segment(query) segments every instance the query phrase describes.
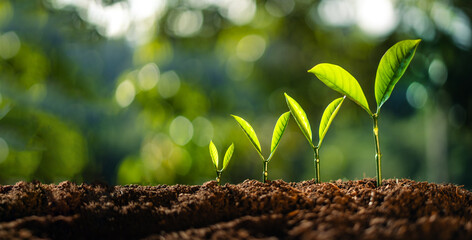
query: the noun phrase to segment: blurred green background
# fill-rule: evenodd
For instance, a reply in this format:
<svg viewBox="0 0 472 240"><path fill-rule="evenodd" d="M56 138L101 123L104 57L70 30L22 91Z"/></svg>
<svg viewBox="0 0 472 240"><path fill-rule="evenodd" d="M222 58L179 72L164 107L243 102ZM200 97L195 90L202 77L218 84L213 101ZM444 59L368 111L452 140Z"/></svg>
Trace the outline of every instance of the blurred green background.
<svg viewBox="0 0 472 240"><path fill-rule="evenodd" d="M380 137L383 156L383 177L388 178L410 178L421 181L450 182L472 188L472 138L471 134L472 96L470 92L472 78L471 31L472 1L408 0L324 0L320 1L298 0L165 0L155 1L67 0L21 1L1 0L0 8L0 184L11 184L22 179L56 183L65 180L84 182L102 181L111 184L198 184L214 179L215 174L208 151L208 143L213 140L222 155L231 142L235 142L235 152L228 168L223 174L223 182L237 183L247 179L261 179L262 162L230 114L239 115L252 124L261 142L263 153L268 154L273 128L278 117L288 109L283 96L285 91L298 101L307 113L315 134L324 108L339 96L306 71L318 63L327 62L342 66L358 79L373 110L375 104L373 91L376 68L384 52L396 42L406 39L423 39L409 68L382 109L380 120ZM374 143L370 116L351 101L346 101L326 137L320 151L322 180L375 178ZM275 156L269 164L269 178L290 181L308 180L314 177L312 150L292 119Z"/></svg>

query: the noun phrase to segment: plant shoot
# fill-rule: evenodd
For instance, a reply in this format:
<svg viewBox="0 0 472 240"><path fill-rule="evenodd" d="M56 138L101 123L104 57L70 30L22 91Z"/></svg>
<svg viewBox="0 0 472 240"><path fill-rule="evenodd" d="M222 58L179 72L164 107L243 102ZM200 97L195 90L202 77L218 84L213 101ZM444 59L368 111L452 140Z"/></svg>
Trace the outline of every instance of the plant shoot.
<svg viewBox="0 0 472 240"><path fill-rule="evenodd" d="M315 183L321 183L320 172L320 164L319 151L322 142L326 134L328 129L339 110L345 98L343 97L336 99L330 103L324 111L320 124L319 129L319 140L317 145L314 145L312 138L312 133L309 121L305 112L299 104L299 103L289 96L288 94L284 93L286 101L291 113L300 129L308 141L314 152L315 179Z"/></svg>
<svg viewBox="0 0 472 240"><path fill-rule="evenodd" d="M232 143L228 148L224 156L223 162L219 161L218 152L216 147L212 141L211 141L209 145L209 149L211 158L216 171L216 180L218 185L220 185L221 181L221 177L222 173L226 168L231 158L234 151L234 144Z"/></svg>
<svg viewBox="0 0 472 240"><path fill-rule="evenodd" d="M314 74L326 85L336 91L346 96L363 108L373 119L373 130L376 154L377 186L382 185L381 164L381 156L379 137L378 119L381 108L390 96L396 84L405 72L411 61L421 40L405 40L397 43L386 52L381 59L377 71L375 81L375 99L377 104L377 108L375 114L370 110L369 105L363 92L357 80L348 72L339 66L326 63L319 64L308 71Z"/></svg>
<svg viewBox="0 0 472 240"><path fill-rule="evenodd" d="M287 126L290 116L290 112L286 112L280 116L275 126L272 138L271 145L270 154L267 160L263 155L261 149L260 143L256 134L254 130L250 124L242 118L234 115L232 115L237 122L256 150L259 156L263 162L263 171L262 176L263 174L262 180L264 183L268 181L268 163L272 158L280 142L282 136Z"/></svg>

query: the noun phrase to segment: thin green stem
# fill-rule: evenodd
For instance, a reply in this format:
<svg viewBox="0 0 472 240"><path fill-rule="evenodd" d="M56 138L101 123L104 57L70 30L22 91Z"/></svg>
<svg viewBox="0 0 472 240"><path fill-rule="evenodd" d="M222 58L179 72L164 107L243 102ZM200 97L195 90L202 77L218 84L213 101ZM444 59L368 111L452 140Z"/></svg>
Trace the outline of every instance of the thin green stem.
<svg viewBox="0 0 472 240"><path fill-rule="evenodd" d="M381 157L382 155L380 149L379 133L378 122L378 114L376 113L372 115L373 121L373 129L375 144L376 150L376 154L375 156L376 160L377 180L377 186L381 186L382 184L381 165Z"/></svg>
<svg viewBox="0 0 472 240"><path fill-rule="evenodd" d="M315 183L321 183L320 172L320 164L319 153L319 149L318 147L314 147L314 157L315 175Z"/></svg>
<svg viewBox="0 0 472 240"><path fill-rule="evenodd" d="M218 171L217 169L216 174L217 175L216 180L217 184L220 185L221 183L221 179L222 171Z"/></svg>
<svg viewBox="0 0 472 240"><path fill-rule="evenodd" d="M266 183L267 183L268 179L268 162L270 161L265 161L264 159L263 164L263 174L262 172L263 182Z"/></svg>

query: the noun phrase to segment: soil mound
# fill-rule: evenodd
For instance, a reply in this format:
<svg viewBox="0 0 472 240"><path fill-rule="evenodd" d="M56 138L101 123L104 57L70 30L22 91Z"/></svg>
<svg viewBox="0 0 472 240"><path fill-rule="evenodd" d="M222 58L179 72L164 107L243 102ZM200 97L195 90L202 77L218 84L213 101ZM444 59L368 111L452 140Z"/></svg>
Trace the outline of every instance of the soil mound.
<svg viewBox="0 0 472 240"><path fill-rule="evenodd" d="M200 186L174 185L142 186L135 185L119 186L109 186L97 184L75 184L67 181L56 185L20 182L14 185L0 186L0 239L143 239L350 239L472 239L472 193L458 186L450 184L433 184L408 180L385 180L383 186L376 188L374 179L366 179L358 181L336 182L316 184L312 181L289 183L279 180L263 183L250 179L236 185L228 184L219 187L213 180Z"/></svg>

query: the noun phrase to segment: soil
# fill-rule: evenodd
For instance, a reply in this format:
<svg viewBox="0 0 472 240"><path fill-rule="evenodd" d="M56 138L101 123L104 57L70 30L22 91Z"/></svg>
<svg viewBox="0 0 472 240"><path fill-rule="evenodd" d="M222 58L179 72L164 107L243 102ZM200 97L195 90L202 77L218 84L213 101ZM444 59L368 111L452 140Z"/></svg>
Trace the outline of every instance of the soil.
<svg viewBox="0 0 472 240"><path fill-rule="evenodd" d="M48 185L37 182L19 182L14 185L0 186L0 239L201 239L472 239L472 193L459 186L448 184L434 184L409 180L385 180L383 186L376 188L374 179L316 184L312 181L289 183L279 180L262 183L251 179L237 185L227 184L219 187L214 180L198 186L176 185L140 186L136 185L118 186L109 186L101 184L76 184L69 182L63 182L57 185Z"/></svg>

